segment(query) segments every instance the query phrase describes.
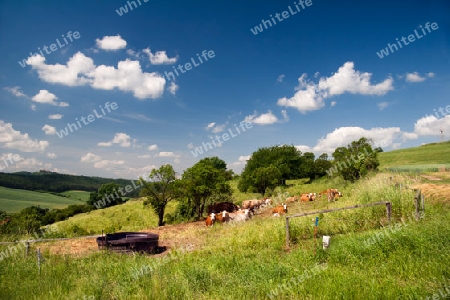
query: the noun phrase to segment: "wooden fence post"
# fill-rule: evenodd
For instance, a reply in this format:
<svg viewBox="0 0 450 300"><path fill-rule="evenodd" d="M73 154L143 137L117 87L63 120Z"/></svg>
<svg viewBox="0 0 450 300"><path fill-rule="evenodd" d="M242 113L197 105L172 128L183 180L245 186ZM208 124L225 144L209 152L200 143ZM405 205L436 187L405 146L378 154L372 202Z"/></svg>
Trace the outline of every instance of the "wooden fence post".
<svg viewBox="0 0 450 300"><path fill-rule="evenodd" d="M30 245L28 240L27 240L26 244L25 247L26 245L25 252L25 257L27 257L29 252Z"/></svg>
<svg viewBox="0 0 450 300"><path fill-rule="evenodd" d="M40 248L38 248L37 253L38 269L38 273L40 276L41 272L41 255Z"/></svg>
<svg viewBox="0 0 450 300"><path fill-rule="evenodd" d="M425 194L421 194L421 211L424 212L425 210L424 195Z"/></svg>
<svg viewBox="0 0 450 300"><path fill-rule="evenodd" d="M286 217L286 247L289 248L290 244L290 234L289 223L289 219L290 218Z"/></svg>
<svg viewBox="0 0 450 300"><path fill-rule="evenodd" d="M419 202L421 198L421 191L420 188L414 198L415 211L416 221L420 220L419 219Z"/></svg>
<svg viewBox="0 0 450 300"><path fill-rule="evenodd" d="M387 202L386 204L386 208L387 218L390 223L391 217L392 206L391 202Z"/></svg>

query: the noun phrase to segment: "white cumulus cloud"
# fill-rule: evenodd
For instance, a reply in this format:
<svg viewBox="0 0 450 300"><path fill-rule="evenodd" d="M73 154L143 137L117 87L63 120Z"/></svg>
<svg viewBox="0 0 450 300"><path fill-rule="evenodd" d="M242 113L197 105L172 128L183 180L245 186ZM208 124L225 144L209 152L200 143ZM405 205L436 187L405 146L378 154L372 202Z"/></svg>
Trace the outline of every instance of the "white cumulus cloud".
<svg viewBox="0 0 450 300"><path fill-rule="evenodd" d="M113 145L113 144L117 144L121 147L130 147L131 145L131 138L128 134L124 133L116 133L114 137L111 141L107 142L100 142L99 141L98 146L109 147Z"/></svg>
<svg viewBox="0 0 450 300"><path fill-rule="evenodd" d="M47 125L47 124L43 126L42 129L45 133L47 135L55 135L56 133L56 128L50 125Z"/></svg>
<svg viewBox="0 0 450 300"><path fill-rule="evenodd" d="M325 106L324 99L334 96L346 93L368 95L383 95L392 90L393 90L393 78L389 77L380 83L376 84L371 83L372 74L367 72L362 72L355 70L353 62L347 62L340 67L336 73L329 77L321 77L318 84L306 79L307 75L306 72L298 78L299 84L295 89L297 91L291 98L285 97L278 99L277 104L282 106L295 108L303 113L310 111L319 110ZM336 102L332 102L333 107Z"/></svg>
<svg viewBox="0 0 450 300"><path fill-rule="evenodd" d="M59 103L55 101L58 99L58 98L52 93L46 90L40 90L39 93L32 97L32 101L45 104L49 104L57 106L68 106L68 104L64 102Z"/></svg>
<svg viewBox="0 0 450 300"><path fill-rule="evenodd" d="M57 120L62 119L63 115L59 114L53 114L48 116L49 119L53 119Z"/></svg>
<svg viewBox="0 0 450 300"><path fill-rule="evenodd" d="M165 51L158 51L153 54L149 48L145 49L142 51L147 54L151 63L151 64L156 65L171 64L175 63L178 59L178 57L169 58Z"/></svg>
<svg viewBox="0 0 450 300"><path fill-rule="evenodd" d="M45 63L45 57L38 55L29 58L27 61L38 74L40 79L49 83L56 83L69 86L74 86L89 85L95 89L110 90L117 89L127 92L132 92L134 96L139 99L153 98L153 99L161 97L164 91L166 80L162 76L155 72L151 73L143 72L139 62L128 59L124 61L119 61L117 67L104 65L96 66L91 58L87 57L82 52L78 52L71 57L66 65L57 64L53 65L49 65Z"/></svg>
<svg viewBox="0 0 450 300"><path fill-rule="evenodd" d="M119 35L115 36L105 36L101 39L96 39L96 44L98 48L105 50L117 50L126 48L127 42Z"/></svg>
<svg viewBox="0 0 450 300"><path fill-rule="evenodd" d="M11 123L6 123L2 120L0 120L0 148L13 149L24 152L43 152L50 144L46 141L40 141L31 139L27 133L23 134L19 131L14 130Z"/></svg>
<svg viewBox="0 0 450 300"><path fill-rule="evenodd" d="M258 117L257 113L255 113L252 115L247 116L244 120L247 122L249 122L260 125L267 125L272 124L278 122L278 118L269 110L267 113L261 114Z"/></svg>

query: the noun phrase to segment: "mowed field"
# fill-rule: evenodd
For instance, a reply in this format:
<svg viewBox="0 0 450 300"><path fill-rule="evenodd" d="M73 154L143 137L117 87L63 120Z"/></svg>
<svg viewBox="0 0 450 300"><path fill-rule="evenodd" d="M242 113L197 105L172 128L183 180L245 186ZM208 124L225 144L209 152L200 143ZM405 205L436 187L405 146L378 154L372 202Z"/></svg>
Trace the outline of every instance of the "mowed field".
<svg viewBox="0 0 450 300"><path fill-rule="evenodd" d="M47 193L42 193L25 190L5 188L6 187L0 187L0 210L3 210L9 213L16 213L23 209L27 207L34 206L38 205L43 208L47 208L51 209L56 208L61 209L73 204L83 204L82 200L80 200L82 197L80 193L80 198L70 198L62 197Z"/></svg>

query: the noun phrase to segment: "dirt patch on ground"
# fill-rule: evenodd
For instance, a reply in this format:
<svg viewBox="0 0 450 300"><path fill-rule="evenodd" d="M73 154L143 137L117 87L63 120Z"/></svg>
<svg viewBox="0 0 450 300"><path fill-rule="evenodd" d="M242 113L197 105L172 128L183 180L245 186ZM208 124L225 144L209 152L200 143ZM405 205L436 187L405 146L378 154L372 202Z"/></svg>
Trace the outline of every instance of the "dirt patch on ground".
<svg viewBox="0 0 450 300"><path fill-rule="evenodd" d="M204 221L194 222L175 225L168 225L161 227L143 230L139 232L154 233L159 235L159 247L166 247L166 251L154 256L163 256L167 254L170 249L178 248L181 249L190 249L190 251L200 248L204 245L205 241L202 237L204 233L207 229ZM100 251L96 242L96 238L80 238L35 244L43 251L48 250L51 254L64 255L72 255L76 257L85 256Z"/></svg>
<svg viewBox="0 0 450 300"><path fill-rule="evenodd" d="M36 244L35 247L37 247L44 251L48 249L51 254L63 255L68 254L78 257L84 256L98 251L98 247L95 238L77 238L79 239L64 240L52 242L42 243Z"/></svg>
<svg viewBox="0 0 450 300"><path fill-rule="evenodd" d="M441 180L443 179L438 177L426 175L421 175L422 177L428 179L428 180L437 181Z"/></svg>

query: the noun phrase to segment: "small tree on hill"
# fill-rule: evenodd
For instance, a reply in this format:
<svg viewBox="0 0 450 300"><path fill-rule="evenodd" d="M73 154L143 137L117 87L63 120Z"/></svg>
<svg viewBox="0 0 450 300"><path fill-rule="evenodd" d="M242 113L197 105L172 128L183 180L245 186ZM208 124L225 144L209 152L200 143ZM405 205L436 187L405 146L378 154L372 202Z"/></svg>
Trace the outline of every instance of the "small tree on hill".
<svg viewBox="0 0 450 300"><path fill-rule="evenodd" d="M158 226L164 226L164 214L167 203L175 198L178 194L179 186L177 183L176 174L173 168L170 164L166 164L157 169L153 169L149 175L147 182L142 177L141 180L143 183L143 188L140 195L148 198L144 201L144 205L151 205L158 217Z"/></svg>
<svg viewBox="0 0 450 300"><path fill-rule="evenodd" d="M182 178L182 183L184 195L187 197L187 205L190 209L185 211L195 211L198 220L202 217L206 205L210 203L214 197L216 198L220 195L231 195L232 193L231 187L227 181L231 179L232 173L226 170L226 163L217 157L209 157L201 160L183 173Z"/></svg>

